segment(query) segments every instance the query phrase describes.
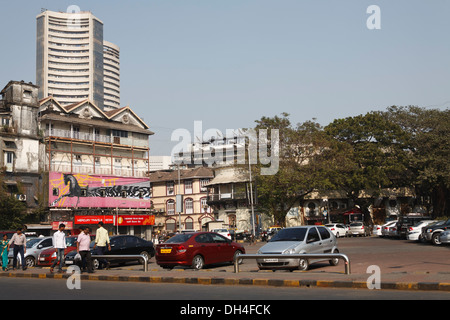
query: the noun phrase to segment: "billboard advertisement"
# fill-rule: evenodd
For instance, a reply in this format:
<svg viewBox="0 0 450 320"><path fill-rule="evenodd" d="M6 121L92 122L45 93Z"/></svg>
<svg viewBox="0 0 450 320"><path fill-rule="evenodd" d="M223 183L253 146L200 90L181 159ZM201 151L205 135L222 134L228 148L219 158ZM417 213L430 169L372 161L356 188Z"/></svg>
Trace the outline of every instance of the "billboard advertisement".
<svg viewBox="0 0 450 320"><path fill-rule="evenodd" d="M60 208L120 208L149 209L151 205L150 202L150 180L145 178L121 177L81 174L68 174L57 172L49 172L49 206Z"/></svg>

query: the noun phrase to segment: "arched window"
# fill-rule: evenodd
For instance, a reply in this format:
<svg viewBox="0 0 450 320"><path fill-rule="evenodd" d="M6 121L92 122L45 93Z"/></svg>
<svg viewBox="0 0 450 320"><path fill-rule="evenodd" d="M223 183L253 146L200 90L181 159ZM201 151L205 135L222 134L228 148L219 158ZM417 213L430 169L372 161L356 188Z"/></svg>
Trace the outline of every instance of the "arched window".
<svg viewBox="0 0 450 320"><path fill-rule="evenodd" d="M190 230L194 229L194 220L190 217L189 217L185 219L185 229L192 229Z"/></svg>
<svg viewBox="0 0 450 320"><path fill-rule="evenodd" d="M211 213L211 208L207 203L207 197L204 197L200 199L201 211L201 213Z"/></svg>
<svg viewBox="0 0 450 320"><path fill-rule="evenodd" d="M176 221L173 219L167 219L166 222L166 230L170 232L175 232L176 230Z"/></svg>

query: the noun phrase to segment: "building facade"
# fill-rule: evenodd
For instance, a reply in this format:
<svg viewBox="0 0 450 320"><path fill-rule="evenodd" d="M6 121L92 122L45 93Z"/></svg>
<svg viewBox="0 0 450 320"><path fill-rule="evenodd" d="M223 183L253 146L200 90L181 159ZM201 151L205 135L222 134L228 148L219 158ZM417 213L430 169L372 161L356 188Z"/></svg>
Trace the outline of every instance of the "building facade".
<svg viewBox="0 0 450 320"><path fill-rule="evenodd" d="M0 167L7 189L10 194L26 204L27 212L31 213L33 209L38 208L39 202L40 189L42 185L42 181L40 177L39 154L41 136L38 130L38 121L37 117L39 105L38 100L38 87L30 83L14 81L10 81L1 92L2 99L0 101L0 118L1 122L0 131Z"/></svg>
<svg viewBox="0 0 450 320"><path fill-rule="evenodd" d="M150 213L149 150L148 137L153 134L145 123L128 107L105 112L88 100L65 106L53 97L48 97L40 101L39 112L40 127L45 145L45 150L42 157L48 193L49 221L55 222L67 222L75 228L79 225L91 224L95 225L98 221L103 221L112 233L127 234L134 234L150 239L154 218Z"/></svg>
<svg viewBox="0 0 450 320"><path fill-rule="evenodd" d="M107 41L103 41L104 64L104 110L107 111L120 108L120 48L116 45Z"/></svg>
<svg viewBox="0 0 450 320"><path fill-rule="evenodd" d="M120 90L115 87L120 86L116 78L120 78L120 74L112 65L117 66L118 55L116 46L108 42L104 42L103 35L103 22L90 12L70 13L47 11L37 15L36 81L39 88L39 100L52 95L62 106L70 105L88 99L100 109L105 108L105 92L108 96L106 107L111 108L120 108ZM110 100L113 91L116 98ZM104 66L107 62L106 71ZM112 100L114 104L110 105Z"/></svg>
<svg viewBox="0 0 450 320"><path fill-rule="evenodd" d="M212 169L203 167L192 169L170 170L155 171L150 174L152 200L152 210L156 216L155 226L159 232L175 232L179 230L195 230L200 231L204 228L206 223L214 220L212 209L207 203L207 190L206 186L214 176ZM181 195L183 204L180 213L176 209L176 205L177 195ZM177 228L180 224L181 219L181 228Z"/></svg>

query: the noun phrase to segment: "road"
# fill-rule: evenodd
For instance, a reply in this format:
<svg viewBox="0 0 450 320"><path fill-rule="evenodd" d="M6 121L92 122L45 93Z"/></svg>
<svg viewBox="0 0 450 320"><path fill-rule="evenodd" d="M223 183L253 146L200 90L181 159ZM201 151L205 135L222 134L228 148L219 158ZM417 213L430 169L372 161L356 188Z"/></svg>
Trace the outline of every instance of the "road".
<svg viewBox="0 0 450 320"><path fill-rule="evenodd" d="M210 285L166 284L98 281L87 281L81 282L81 288L69 290L66 284L66 280L58 279L38 279L0 278L1 289L0 294L0 300L81 300L176 300L197 301L214 300L233 301L258 300L262 301L279 300L339 300L343 299L348 300L382 299L391 300L450 300L450 292L429 291L425 293L421 291L376 290L354 289L312 288L266 287L242 286Z"/></svg>

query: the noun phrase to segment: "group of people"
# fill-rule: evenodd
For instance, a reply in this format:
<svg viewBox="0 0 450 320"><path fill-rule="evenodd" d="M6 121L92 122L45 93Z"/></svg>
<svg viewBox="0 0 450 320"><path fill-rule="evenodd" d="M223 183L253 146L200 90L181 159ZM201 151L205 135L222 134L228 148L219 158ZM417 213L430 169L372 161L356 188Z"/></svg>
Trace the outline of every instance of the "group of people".
<svg viewBox="0 0 450 320"><path fill-rule="evenodd" d="M27 240L25 234L23 234L22 229L18 228L16 232L9 241L6 233L0 242L0 246L2 262L2 269L7 272L8 268L8 253L11 245L13 245L13 270L15 270L17 263L17 257L19 254L22 262L22 269L26 270L27 266L25 261L26 247ZM91 241L90 228L86 226L80 228L81 231L77 238L77 253L82 261L82 265L86 267L88 273L94 273L94 268L92 264L90 245ZM57 231L53 234L53 244L56 254L56 258L50 268L50 272L53 273L57 265L59 265L59 272L63 272L65 256L65 249L67 248L65 228L65 224L60 224ZM103 222L99 222L97 231L96 232L94 251L97 255L104 255L109 250L111 250L110 242L108 232L103 226ZM105 259L99 259L99 269L105 268L109 268L109 262Z"/></svg>

